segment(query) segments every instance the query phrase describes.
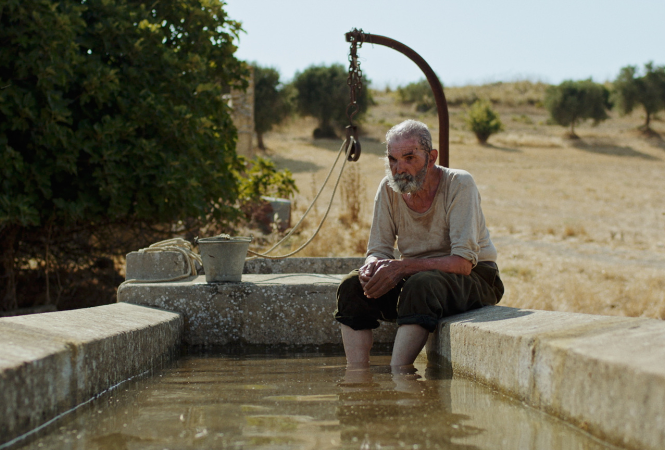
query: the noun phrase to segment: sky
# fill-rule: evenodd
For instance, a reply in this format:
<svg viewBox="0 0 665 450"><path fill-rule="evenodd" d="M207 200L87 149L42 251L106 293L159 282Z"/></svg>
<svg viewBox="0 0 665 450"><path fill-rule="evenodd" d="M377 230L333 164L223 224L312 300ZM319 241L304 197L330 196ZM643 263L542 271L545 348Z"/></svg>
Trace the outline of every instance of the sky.
<svg viewBox="0 0 665 450"><path fill-rule="evenodd" d="M665 65L665 0L560 0L555 2L539 0L402 0L226 0L229 18L242 22L244 31L238 42L237 58L278 69L283 81L289 82L296 73L312 65L339 63L348 65L349 44L345 42L344 34L354 28L395 39L410 47L424 58L438 75L445 86L454 86L526 79L556 84L568 79L592 79L598 82L615 79L621 67L628 65L642 66L651 60L657 65ZM425 78L419 68L402 54L386 47L367 44L358 51L362 69L374 88L395 87Z"/></svg>

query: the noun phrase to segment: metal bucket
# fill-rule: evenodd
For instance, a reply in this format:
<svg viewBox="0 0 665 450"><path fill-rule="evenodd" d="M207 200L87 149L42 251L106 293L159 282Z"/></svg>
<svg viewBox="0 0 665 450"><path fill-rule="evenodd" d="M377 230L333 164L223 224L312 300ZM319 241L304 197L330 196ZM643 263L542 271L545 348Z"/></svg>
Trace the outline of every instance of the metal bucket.
<svg viewBox="0 0 665 450"><path fill-rule="evenodd" d="M249 245L253 237L231 237L227 235L221 235L213 237L198 239L197 241L202 259L207 283L218 282L241 282L243 269Z"/></svg>

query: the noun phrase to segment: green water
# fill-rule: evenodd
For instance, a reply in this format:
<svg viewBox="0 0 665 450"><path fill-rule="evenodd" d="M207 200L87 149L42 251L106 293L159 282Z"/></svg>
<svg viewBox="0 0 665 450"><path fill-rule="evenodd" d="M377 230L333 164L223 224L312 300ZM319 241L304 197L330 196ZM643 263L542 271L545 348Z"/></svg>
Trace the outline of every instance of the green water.
<svg viewBox="0 0 665 450"><path fill-rule="evenodd" d="M302 353L283 355L188 355L158 373L130 381L71 413L38 434L25 439L19 448L44 449L176 449L203 448L256 449L524 449L598 449L611 448L577 429L467 379L452 377L435 368L417 364L413 372L391 373L388 356L373 356L372 367L364 370L346 370L344 356Z"/></svg>

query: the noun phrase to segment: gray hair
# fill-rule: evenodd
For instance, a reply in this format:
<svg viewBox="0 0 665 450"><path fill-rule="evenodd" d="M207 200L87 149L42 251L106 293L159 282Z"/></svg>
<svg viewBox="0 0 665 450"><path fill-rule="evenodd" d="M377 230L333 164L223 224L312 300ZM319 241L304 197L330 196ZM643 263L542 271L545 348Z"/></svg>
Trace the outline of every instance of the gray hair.
<svg viewBox="0 0 665 450"><path fill-rule="evenodd" d="M432 137L426 124L418 121L410 119L392 127L386 134L386 138L387 150L390 150L391 145L399 141L402 141L408 139L415 139L425 152L429 154L432 149Z"/></svg>

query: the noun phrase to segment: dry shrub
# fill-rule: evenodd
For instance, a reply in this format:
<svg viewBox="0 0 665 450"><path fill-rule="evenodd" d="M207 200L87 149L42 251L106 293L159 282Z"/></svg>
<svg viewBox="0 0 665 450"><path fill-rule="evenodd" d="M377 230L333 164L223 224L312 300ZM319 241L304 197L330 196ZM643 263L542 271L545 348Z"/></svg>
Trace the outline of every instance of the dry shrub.
<svg viewBox="0 0 665 450"><path fill-rule="evenodd" d="M357 164L349 164L346 169L343 175L340 186L341 190L341 194L342 210L339 215L339 221L345 225L350 225L358 222L360 218L362 206L362 200L365 190L365 186L361 179L360 172Z"/></svg>
<svg viewBox="0 0 665 450"><path fill-rule="evenodd" d="M563 233L563 237L566 238L580 236L587 236L587 233L584 227L582 226L577 225L573 226L568 225L564 227Z"/></svg>
<svg viewBox="0 0 665 450"><path fill-rule="evenodd" d="M511 263L501 270L502 278L506 286L506 294L501 305L522 308L636 317L648 317L665 319L665 281L660 273L656 270L637 267L609 267L603 264L593 264L585 265L569 260L552 259L540 264L525 261L519 264Z"/></svg>

